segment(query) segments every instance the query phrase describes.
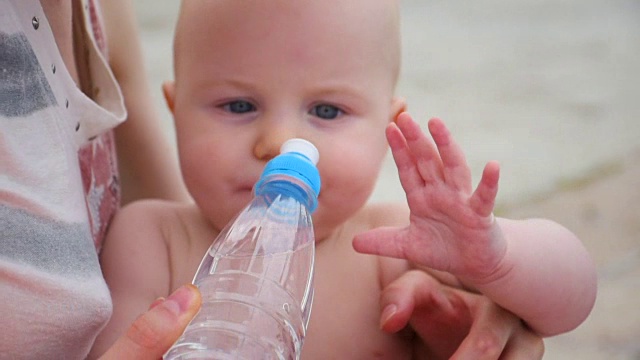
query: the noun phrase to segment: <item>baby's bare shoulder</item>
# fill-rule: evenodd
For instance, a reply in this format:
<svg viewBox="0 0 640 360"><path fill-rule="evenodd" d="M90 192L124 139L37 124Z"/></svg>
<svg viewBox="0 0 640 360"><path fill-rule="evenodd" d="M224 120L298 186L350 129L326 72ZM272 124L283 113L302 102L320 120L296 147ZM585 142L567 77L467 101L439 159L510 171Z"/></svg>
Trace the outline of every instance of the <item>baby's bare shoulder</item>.
<svg viewBox="0 0 640 360"><path fill-rule="evenodd" d="M149 228L154 228L163 232L169 231L173 228L179 231L185 231L192 228L200 226L203 222L202 216L196 206L192 203L188 203L156 199L145 199L130 203L119 210L116 216L116 221L121 222L130 223Z"/></svg>
<svg viewBox="0 0 640 360"><path fill-rule="evenodd" d="M165 200L157 199L144 199L129 203L123 207L117 212L116 217L128 222L135 220L145 219L153 221L158 220L169 220L176 216L177 212L184 211L188 204Z"/></svg>
<svg viewBox="0 0 640 360"><path fill-rule="evenodd" d="M194 204L154 199L134 201L118 211L110 227L106 242L105 247L115 246L126 247L136 246L141 248L156 247L166 248L165 252L171 254L172 250L181 247L189 247L190 240L194 237L193 233L199 233L201 228L205 226L202 217Z"/></svg>
<svg viewBox="0 0 640 360"><path fill-rule="evenodd" d="M167 278L169 283L180 285L190 281L203 255L217 234L203 216L195 204L154 199L152 200L142 200L131 203L121 209L117 214L107 241L113 241L112 245L107 243L105 247L108 253L110 248L115 247L132 252L139 252L152 259L154 266L159 271L168 271ZM176 289L172 287L163 296Z"/></svg>
<svg viewBox="0 0 640 360"><path fill-rule="evenodd" d="M403 226L409 224L409 209L407 205L399 202L397 203L373 203L365 207L362 212L362 215L368 219L370 228L374 228L388 226Z"/></svg>

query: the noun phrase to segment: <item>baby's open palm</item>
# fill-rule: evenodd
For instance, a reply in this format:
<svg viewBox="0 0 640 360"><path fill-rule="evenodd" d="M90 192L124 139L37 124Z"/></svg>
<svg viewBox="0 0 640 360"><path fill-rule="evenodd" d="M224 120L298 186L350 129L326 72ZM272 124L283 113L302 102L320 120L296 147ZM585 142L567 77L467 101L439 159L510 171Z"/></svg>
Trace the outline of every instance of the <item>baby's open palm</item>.
<svg viewBox="0 0 640 360"><path fill-rule="evenodd" d="M379 228L358 235L354 240L354 248L360 252L403 258L423 266L449 272L459 277L477 282L487 281L498 267L506 251L505 241L492 214L498 186L499 165L492 161L485 166L479 186L473 191L470 171L461 148L455 142L443 122L438 119L431 119L428 125L433 141L424 134L417 123L405 112L398 116L396 123L388 126L386 133L410 210L410 225L405 228Z"/></svg>

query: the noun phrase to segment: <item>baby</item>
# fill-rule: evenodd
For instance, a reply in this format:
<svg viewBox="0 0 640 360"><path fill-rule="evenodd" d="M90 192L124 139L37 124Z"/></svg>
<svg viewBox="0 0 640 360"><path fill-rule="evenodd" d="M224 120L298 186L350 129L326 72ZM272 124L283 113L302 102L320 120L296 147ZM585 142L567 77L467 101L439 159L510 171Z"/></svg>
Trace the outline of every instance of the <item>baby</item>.
<svg viewBox="0 0 640 360"><path fill-rule="evenodd" d="M492 214L500 170L496 162L487 163L478 187L473 191L470 172L462 153L442 121L433 118L428 125L431 137L427 137L405 111L405 101L395 96L400 60L399 10L397 1L346 0L324 1L303 0L183 1L175 36L175 81L164 85L165 98L174 116L182 174L195 205L149 200L125 207L116 217L102 251L102 267L113 296L114 315L96 344L96 354L114 340L156 298L166 296L184 283L190 282L205 252L227 222L250 201L253 186L268 160L276 156L283 141L296 137L309 140L319 149L322 184L318 207L313 217L316 237L315 298L302 357L306 359L364 359L377 358L400 359L431 353L421 332L420 304L387 303L388 286L407 274L417 275L417 289L437 281L480 293L524 320L527 326L542 337L573 330L587 317L594 303L596 288L595 266L577 237L559 225L547 220L511 220L494 218ZM371 204L367 203L389 146L392 151L407 198L406 204Z"/></svg>

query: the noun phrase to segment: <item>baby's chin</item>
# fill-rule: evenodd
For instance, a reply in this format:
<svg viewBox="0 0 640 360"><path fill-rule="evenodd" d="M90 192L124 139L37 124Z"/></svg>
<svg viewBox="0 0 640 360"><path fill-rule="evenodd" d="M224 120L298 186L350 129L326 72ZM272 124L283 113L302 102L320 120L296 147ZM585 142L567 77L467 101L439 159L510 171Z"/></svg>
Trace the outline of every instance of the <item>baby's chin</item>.
<svg viewBox="0 0 640 360"><path fill-rule="evenodd" d="M212 225L215 230L220 231L238 215L249 203L251 199L251 195L250 193L246 196L233 196L220 201L213 201L207 204L200 204L199 208L205 219Z"/></svg>
<svg viewBox="0 0 640 360"><path fill-rule="evenodd" d="M233 194L232 199L227 199L230 201L230 205L233 204L237 207L243 208L245 206L249 204L253 197L253 187L244 187L236 190Z"/></svg>

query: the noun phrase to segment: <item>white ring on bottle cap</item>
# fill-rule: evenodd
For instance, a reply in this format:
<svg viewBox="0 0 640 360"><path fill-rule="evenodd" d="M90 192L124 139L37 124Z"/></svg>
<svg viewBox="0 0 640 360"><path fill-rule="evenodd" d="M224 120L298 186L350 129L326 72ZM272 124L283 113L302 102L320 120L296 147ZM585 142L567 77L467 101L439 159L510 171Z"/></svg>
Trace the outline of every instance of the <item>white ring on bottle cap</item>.
<svg viewBox="0 0 640 360"><path fill-rule="evenodd" d="M307 157L314 165L318 163L319 157L319 153L316 147L310 142L306 140L299 138L295 138L287 140L283 143L280 149L280 154L291 152L296 152L301 154Z"/></svg>

